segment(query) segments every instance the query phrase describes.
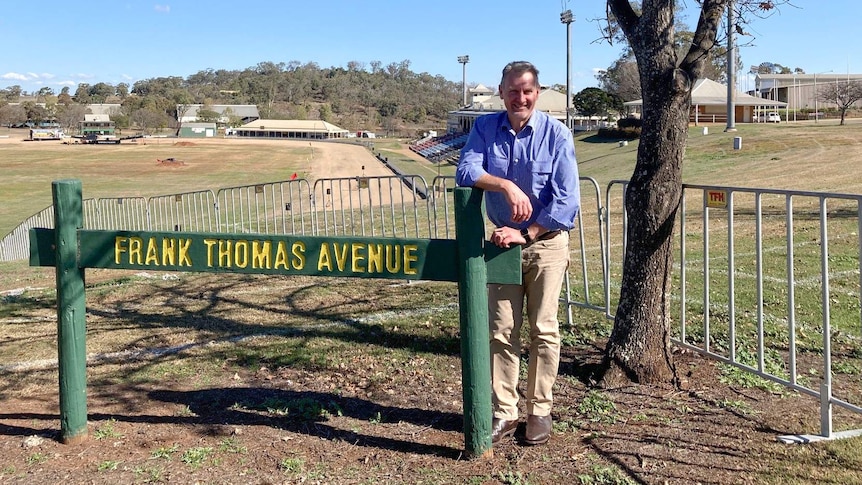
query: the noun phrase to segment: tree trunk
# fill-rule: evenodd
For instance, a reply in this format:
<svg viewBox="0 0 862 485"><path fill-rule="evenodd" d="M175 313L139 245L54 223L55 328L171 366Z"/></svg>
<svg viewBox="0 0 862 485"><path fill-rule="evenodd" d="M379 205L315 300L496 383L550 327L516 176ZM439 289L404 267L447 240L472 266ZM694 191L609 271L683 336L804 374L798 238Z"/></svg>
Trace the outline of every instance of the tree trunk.
<svg viewBox="0 0 862 485"><path fill-rule="evenodd" d="M606 349L606 372L603 379L604 386L616 386L629 381L650 384L668 384L677 382L671 357L670 336L671 317L669 300L671 275L673 264L673 231L681 194L681 169L687 135L691 82L685 73L674 69L641 76L652 86L665 86L661 89L644 89L644 106L650 103L651 109L644 109L642 131L635 170L625 193L625 204L628 217L628 243L624 259L620 301L616 313L614 327Z"/></svg>
<svg viewBox="0 0 862 485"><path fill-rule="evenodd" d="M715 32L727 0L705 0L697 31L686 57L679 63L674 46L674 0L658 0L643 4L642 12L636 13L627 0L609 0L608 5L626 36L638 62L642 96L642 128L635 169L625 193L625 206L628 217L628 239L623 265L620 299L616 312L613 330L607 345L601 382L603 386L614 387L632 382L647 384L676 384L677 380L671 354L670 336L671 324L669 293L673 263L673 234L682 188L681 169L687 139L691 89L715 41Z"/></svg>

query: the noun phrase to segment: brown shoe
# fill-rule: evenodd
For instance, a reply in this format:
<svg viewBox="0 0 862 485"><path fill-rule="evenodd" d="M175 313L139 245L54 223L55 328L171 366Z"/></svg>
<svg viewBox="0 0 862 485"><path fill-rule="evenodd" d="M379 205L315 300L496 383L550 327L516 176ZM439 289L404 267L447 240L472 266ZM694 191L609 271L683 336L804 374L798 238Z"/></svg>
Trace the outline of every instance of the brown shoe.
<svg viewBox="0 0 862 485"><path fill-rule="evenodd" d="M503 438L513 435L518 427L518 420L508 420L496 418L493 418L492 423L492 444L499 442Z"/></svg>
<svg viewBox="0 0 862 485"><path fill-rule="evenodd" d="M527 425L525 438L525 442L529 445L538 445L545 444L549 439L552 428L552 419L550 415L545 416L529 415L527 421Z"/></svg>

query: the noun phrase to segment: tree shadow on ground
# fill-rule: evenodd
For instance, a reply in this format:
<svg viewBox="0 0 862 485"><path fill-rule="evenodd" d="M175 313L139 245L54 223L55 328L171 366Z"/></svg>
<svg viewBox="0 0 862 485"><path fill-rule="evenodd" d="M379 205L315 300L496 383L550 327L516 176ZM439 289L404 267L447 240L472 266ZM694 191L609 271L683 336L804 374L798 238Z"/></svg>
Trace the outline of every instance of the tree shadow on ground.
<svg viewBox="0 0 862 485"><path fill-rule="evenodd" d="M187 407L189 414L164 416L148 414L88 413L88 420L94 422L112 420L120 422L144 424L164 424L199 427L202 434L218 433L215 428L238 426L265 426L328 440L347 442L354 446L382 449L402 453L411 453L457 459L462 456L464 450L389 437L364 434L356 429L341 429L329 423L330 416L346 417L369 422L392 423L408 423L421 428L430 428L445 432L462 432L463 419L460 414L414 408L404 408L382 405L363 399L342 397L329 393L292 391L257 387L243 388L219 388L187 391L167 390L151 390L143 398ZM0 421L30 421L33 427L0 423L0 435L15 436L40 436L60 440L59 430L37 426L40 421L50 422L58 420L57 414L20 412L0 414Z"/></svg>
<svg viewBox="0 0 862 485"><path fill-rule="evenodd" d="M184 424L223 425L260 425L277 427L286 431L351 443L355 445L385 449L393 451L433 455L457 459L463 450L384 437L366 435L356 431L339 429L327 423L328 415L348 417L363 421L402 422L449 432L461 431L463 420L459 414L413 408L402 408L382 405L363 399L342 397L329 393L251 387L247 388L222 388L186 391L158 390L148 393L149 398L165 402L185 405L196 417L173 417ZM272 417L273 412L284 415Z"/></svg>

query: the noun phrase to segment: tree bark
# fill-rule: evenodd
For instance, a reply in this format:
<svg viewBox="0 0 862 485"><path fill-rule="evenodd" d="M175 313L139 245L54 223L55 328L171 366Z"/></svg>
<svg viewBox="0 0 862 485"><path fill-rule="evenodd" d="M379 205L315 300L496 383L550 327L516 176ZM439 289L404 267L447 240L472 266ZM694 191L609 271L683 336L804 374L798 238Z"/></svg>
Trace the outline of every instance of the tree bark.
<svg viewBox="0 0 862 485"><path fill-rule="evenodd" d="M641 14L635 13L627 0L608 0L609 8L627 37L638 62L643 99L642 128L635 169L625 194L625 204L628 217L628 242L624 259L620 298L611 335L606 348L602 384L610 388L632 382L647 384L676 384L677 380L671 354L670 332L671 326L669 295L673 262L673 232L682 189L681 171L687 137L692 85L702 72L708 52L714 44L721 13L729 0L705 0L692 45L684 59L679 63L674 46L674 0L644 1Z"/></svg>

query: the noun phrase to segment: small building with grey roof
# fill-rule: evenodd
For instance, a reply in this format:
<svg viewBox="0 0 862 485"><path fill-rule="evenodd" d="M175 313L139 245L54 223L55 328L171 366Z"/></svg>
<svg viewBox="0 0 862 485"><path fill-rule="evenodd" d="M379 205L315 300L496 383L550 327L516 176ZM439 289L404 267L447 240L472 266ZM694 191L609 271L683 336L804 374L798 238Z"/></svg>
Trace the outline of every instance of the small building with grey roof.
<svg viewBox="0 0 862 485"><path fill-rule="evenodd" d="M322 120L274 120L260 119L234 129L234 134L239 137L278 139L304 139L323 140L347 138L349 131Z"/></svg>

